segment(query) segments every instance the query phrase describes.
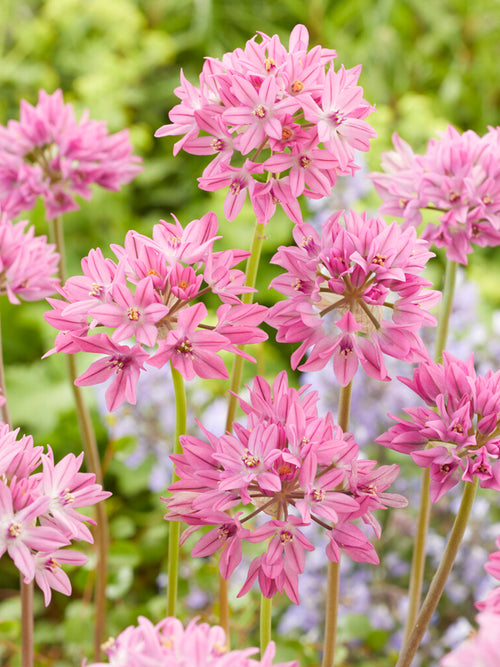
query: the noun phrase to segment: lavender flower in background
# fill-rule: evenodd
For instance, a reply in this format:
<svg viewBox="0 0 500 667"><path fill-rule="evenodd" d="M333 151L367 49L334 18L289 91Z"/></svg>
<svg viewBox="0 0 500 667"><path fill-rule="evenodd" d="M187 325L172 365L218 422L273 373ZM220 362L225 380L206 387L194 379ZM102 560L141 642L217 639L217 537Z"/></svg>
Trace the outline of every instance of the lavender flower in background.
<svg viewBox="0 0 500 667"><path fill-rule="evenodd" d="M153 493L163 492L170 482L172 474L172 463L169 457L172 452L175 438L175 399L170 369L168 365L161 369L148 368L148 372L141 375L137 385L137 405L125 403L117 410L111 414L106 407L105 398L106 384L95 386L98 407L111 441L127 438L133 439L136 444L124 461L129 468L136 468L149 458L153 463L149 479L149 488ZM206 424L205 414L209 416L210 425L214 426L215 430L222 432L224 427L226 403L220 399L213 402L213 396L204 388L204 384L200 381L187 383L187 430L192 431L195 424L195 415L199 418L202 413Z"/></svg>

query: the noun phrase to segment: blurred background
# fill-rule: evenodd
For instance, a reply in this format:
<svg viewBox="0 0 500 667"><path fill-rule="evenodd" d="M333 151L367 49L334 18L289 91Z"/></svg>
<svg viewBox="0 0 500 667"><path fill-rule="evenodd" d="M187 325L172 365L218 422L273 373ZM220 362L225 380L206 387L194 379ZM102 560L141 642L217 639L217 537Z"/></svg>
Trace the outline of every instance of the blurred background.
<svg viewBox="0 0 500 667"><path fill-rule="evenodd" d="M369 119L379 134L365 160L363 172L380 169L380 153L391 148L391 134L396 131L418 151L424 150L428 140L450 123L461 130L472 129L481 134L500 123L500 2L496 0L403 0L273 0L0 0L0 125L19 116L20 99L36 104L39 89L63 89L65 101L74 104L78 118L86 108L93 119L107 121L111 132L129 127L135 152L143 158L145 171L118 194L96 189L91 202L81 202L81 210L64 215L70 274L79 272L79 261L91 248L100 247L110 257L109 243L122 243L128 228L150 235L153 224L174 212L183 225L211 209L218 214L226 246L247 248L254 223L250 207L232 224L223 220L222 207L225 193L206 193L196 186L207 159L182 153L172 157L174 138L154 139L155 129L168 122L168 112L178 101L174 94L181 69L195 85L205 56L218 57L242 45L258 31L279 35L285 45L292 27L301 22L310 30L310 46L317 44L337 50L336 66L364 65L360 80L366 99L378 109ZM137 407L142 423L140 432L133 409L111 416L104 413L102 395L89 390L106 474L106 487L116 495L107 503L113 539L110 585L110 634L115 634L142 613L158 620L164 611L164 568L167 534L159 495L165 488L169 464L159 472L155 460L166 460L173 423L169 385L154 379L142 390L148 407ZM50 443L58 456L81 448L62 358L39 359L53 345L54 331L42 320L45 304L9 305L4 297L1 308L9 403L14 423L41 444ZM411 548L411 525L400 521L386 540L388 569L369 575L357 573L349 589L355 600L346 600L341 634L346 665L390 665L399 630L396 622L388 627L387 618L399 608L398 588ZM91 653L91 606L92 564L71 575L76 595L69 601L58 593L46 611L39 594L37 598L37 644L40 665L74 666ZM500 307L500 268L497 251L478 249L461 278L462 310L455 337L462 347L497 344L494 311ZM288 613L284 601L277 603L277 618L281 624L280 660L301 656L302 665L315 665L317 634L307 618L311 610L297 608ZM18 665L19 609L15 573L3 559L0 566L0 665ZM474 556L474 568L468 568L471 584L441 614L460 639L468 633L466 614L484 581L482 565L498 531L478 523L469 548L476 549L477 535L489 539ZM181 592L186 618L198 614L210 622L215 620L211 590L216 571L213 562L185 560ZM277 214L269 226L259 285L265 290L275 271L268 261L278 245L289 243L292 223ZM361 178L335 204L376 211L378 197ZM256 622L257 606L234 601L234 633L248 644L248 629ZM197 417L209 408L213 419L212 384L191 387ZM289 351L270 347L265 370L269 374L288 365ZM316 607L323 576L320 565L304 595ZM38 233L48 233L41 204L29 214ZM366 616L370 588L377 592L378 618ZM271 303L274 297L263 291L260 302ZM304 207L305 219L319 214ZM424 664L435 664L435 656L429 653ZM445 634L437 619L436 636ZM444 535L448 524L445 516L440 532ZM440 554L440 538L436 537L435 552ZM377 388L372 404L381 403ZM433 274L440 276L439 256ZM488 352L492 364L499 357Z"/></svg>

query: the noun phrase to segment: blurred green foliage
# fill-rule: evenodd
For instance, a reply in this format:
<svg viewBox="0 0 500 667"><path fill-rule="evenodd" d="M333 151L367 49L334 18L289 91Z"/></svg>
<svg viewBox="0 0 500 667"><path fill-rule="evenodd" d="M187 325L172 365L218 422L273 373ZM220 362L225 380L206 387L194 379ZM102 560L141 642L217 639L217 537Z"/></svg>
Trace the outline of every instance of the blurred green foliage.
<svg viewBox="0 0 500 667"><path fill-rule="evenodd" d="M145 172L119 193L96 190L91 202L82 202L81 210L65 216L70 272L78 272L80 259L92 247L121 243L131 227L149 235L153 223L175 212L182 224L213 209L219 216L226 245L246 248L253 224L249 205L232 225L222 219L223 194L199 191L196 180L208 160L185 154L172 158L173 139L154 140L154 131L168 121L168 111L177 101L173 91L178 84L180 67L195 84L205 55L217 57L244 44L257 31L279 35L286 44L293 25L303 23L310 29L311 43L337 49L338 62L350 67L363 63L362 83L366 97L379 111L371 118L379 134L367 159L371 169L378 169L380 153L389 147L391 134L396 130L419 151L436 131L449 124L483 133L488 125L500 125L500 5L498 0L435 0L431 3L416 0L273 0L0 0L0 124L18 116L21 98L36 104L38 90L62 88L66 101L73 103L79 116L86 107L92 118L106 120L112 132L129 126L135 150L144 158ZM163 613L163 592L158 589L157 576L165 570L167 530L158 496L148 493L148 463L133 471L124 465L128 443L110 443L96 415L101 453L110 460L105 487L116 494L108 502L112 536L109 633L114 635L143 613L159 620ZM4 302L1 308L9 397L14 423L40 443L51 442L57 455L80 450L76 422L65 374L64 360L54 357L40 361L41 355L52 346L54 333L43 321L44 304L24 304L18 308ZM89 596L93 578L92 563L71 574L76 594L70 601L57 594L46 612L37 596L36 648L43 655L40 664L62 667L76 664L91 653ZM19 610L16 573L3 560L0 576L0 664L18 665ZM276 247L289 239L292 224L279 215L269 226L259 282L264 289L274 273L268 262ZM211 591L216 576L214 563L186 561L181 596L187 593L189 579L204 591ZM258 642L247 630L256 620L256 606L240 600L234 603L236 638ZM305 665L314 665L316 652L308 641L282 638L280 659L290 659L300 652ZM385 637L372 632L360 618L350 618L340 630L346 638L357 633L378 650ZM485 251L472 261L472 274L483 281L485 266L499 276L496 254ZM47 233L42 206L29 214L39 233ZM484 283L491 305L500 306L497 280ZM286 355L273 349L266 363L268 372L279 368ZM216 621L211 599L199 612L208 621Z"/></svg>

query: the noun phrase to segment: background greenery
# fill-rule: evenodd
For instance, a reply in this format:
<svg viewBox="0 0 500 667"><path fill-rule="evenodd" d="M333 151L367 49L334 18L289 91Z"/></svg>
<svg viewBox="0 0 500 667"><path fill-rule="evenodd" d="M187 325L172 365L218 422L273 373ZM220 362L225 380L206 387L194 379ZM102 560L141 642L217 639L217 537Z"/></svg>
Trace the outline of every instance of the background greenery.
<svg viewBox="0 0 500 667"><path fill-rule="evenodd" d="M500 3L496 0L405 0L273 0L9 0L0 1L0 124L18 116L21 98L36 104L38 90L62 88L66 101L74 103L78 115L87 107L92 118L106 120L113 132L129 126L136 152L144 158L145 172L119 193L100 191L78 211L64 216L71 272L79 272L79 259L93 247L123 242L126 231L133 228L149 235L153 224L174 211L183 224L211 209L222 217L223 193L202 193L195 182L208 160L185 154L172 158L173 139L154 140L154 131L168 121L168 111L178 101L173 92L179 81L180 67L195 84L205 55L217 57L244 44L256 31L279 35L286 44L293 25L303 23L310 29L311 43L337 49L338 61L349 67L363 63L362 83L366 97L379 111L371 117L379 135L367 157L370 169L379 169L379 154L390 147L391 132L397 131L419 151L430 137L449 123L483 133L488 125L500 125ZM114 634L142 613L160 618L164 600L158 593L155 579L164 566L166 530L157 496L147 492L148 466L132 472L121 463L130 443L108 443L107 433L95 413L103 456L121 447L107 470L106 487L116 493L109 505L114 543L111 559L110 630ZM16 307L1 303L9 400L14 422L41 443L50 442L58 455L81 449L70 394L66 383L63 359L53 358L40 362L41 355L52 346L54 332L42 323L43 303ZM73 574L76 597L69 602L59 594L46 612L38 596L37 645L42 655L39 663L61 666L78 664L83 655L90 655L89 594L92 575L89 567ZM0 664L17 664L16 643L19 631L15 576L2 559L0 574ZM491 308L500 306L498 254L482 250L472 261L468 271L478 280ZM274 248L290 236L291 223L279 216L270 225L260 285L268 285L272 269L267 262ZM226 244L246 248L252 225L251 211L245 208L245 215L233 223L221 222ZM235 628L245 635L254 613L248 603L237 608ZM198 585L208 588L215 574L213 566L195 566ZM43 208L39 205L30 215L40 233L46 233ZM279 352L275 352L269 368L280 364ZM288 653L292 656L298 646L289 639ZM368 197L368 205L377 206L377 196ZM308 662L308 647L301 649ZM203 612L210 621L211 608Z"/></svg>

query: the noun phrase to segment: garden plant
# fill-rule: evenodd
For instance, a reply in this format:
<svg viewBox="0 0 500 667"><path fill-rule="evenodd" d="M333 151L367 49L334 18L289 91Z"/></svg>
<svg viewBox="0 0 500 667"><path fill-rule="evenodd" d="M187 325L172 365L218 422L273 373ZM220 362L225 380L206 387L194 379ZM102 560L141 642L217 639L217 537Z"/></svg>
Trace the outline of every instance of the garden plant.
<svg viewBox="0 0 500 667"><path fill-rule="evenodd" d="M0 363L0 570L5 567L9 599L21 600L19 633L1 616L0 661L15 664L215 667L385 665L489 666L499 665L500 588L475 585L478 629L467 640L432 649L433 623L441 634L450 626L445 588L458 554L486 538L477 517L497 501L500 488L500 369L493 340L488 348L467 334L470 318L457 325L469 289L476 309L479 299L461 271L473 255L500 244L500 127L488 127L483 134L448 126L419 152L397 133L378 170L366 174L366 157L377 134L372 123L377 109L360 85L361 65L346 68L335 51L312 43L306 26L297 24L286 39L260 32L220 58L207 56L196 82L181 72L174 105L154 136L180 160L183 153L207 157L198 188L219 194L223 215L201 208L189 222L169 211L149 229L130 229L107 247L94 247L81 260L81 272L67 272L65 217L101 188L115 192L147 174L148 163L135 155L127 130L111 133L104 122L77 115L60 90L39 92L38 102L21 101L19 117L0 127L0 288L11 308L38 301L53 338L42 363L65 357L80 432L63 457L57 457L50 445L36 445L11 417L9 383ZM75 599L73 623L82 612L93 633L93 654L85 655L75 639L59 654L36 640L36 587L49 611L58 592ZM385 627L365 610L356 615L356 577L377 579L377 569L398 594L383 610ZM143 539L157 551L163 570L150 574L158 591L149 601L134 583L134 543ZM473 567L500 581L500 527L492 511L488 534L490 554L481 550ZM411 537L411 568L391 575L387 543L397 537L397 520ZM139 494L132 514L120 515L119 493L143 474L158 503L152 507ZM109 434L107 448L101 448L83 387L95 386ZM51 243L23 219L33 209L44 214ZM372 187L383 202L360 211L361 195L348 189ZM138 612L133 619L117 601L135 590ZM235 243L250 214L255 219L250 244ZM294 626L294 613L311 604L309 618ZM272 264L273 279L263 287L258 275ZM130 469L108 489L109 471ZM302 633L294 642L281 641L287 627ZM288 227L282 235L272 229L286 218ZM19 578L19 593L11 591L14 574ZM353 601L347 602L345 586L352 586ZM77 510L92 506L88 517Z"/></svg>

